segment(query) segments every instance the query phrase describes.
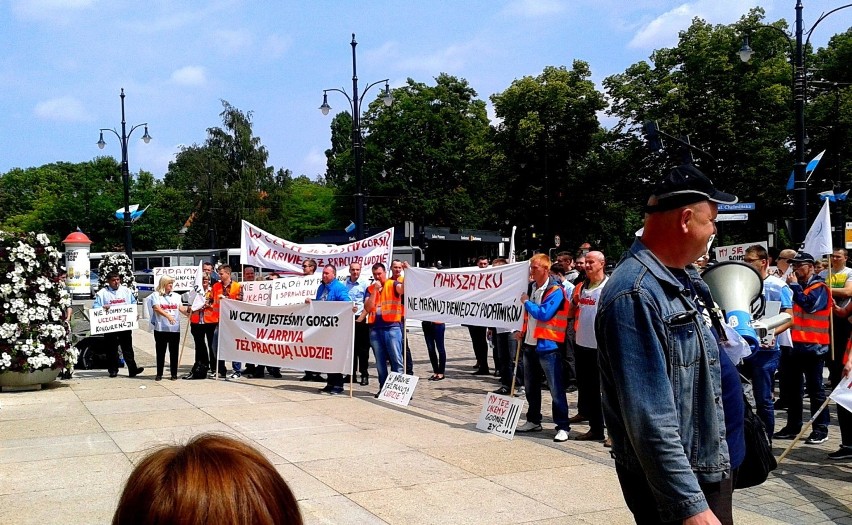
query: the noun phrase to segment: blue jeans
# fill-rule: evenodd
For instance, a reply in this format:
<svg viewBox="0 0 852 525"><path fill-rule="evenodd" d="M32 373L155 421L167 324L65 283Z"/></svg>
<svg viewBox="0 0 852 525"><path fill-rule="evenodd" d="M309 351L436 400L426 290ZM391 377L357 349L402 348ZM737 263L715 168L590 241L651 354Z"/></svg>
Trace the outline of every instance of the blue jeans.
<svg viewBox="0 0 852 525"><path fill-rule="evenodd" d="M570 431L567 400L563 378L561 356L557 350L541 353L536 351L535 347L524 344L523 351L526 398L529 405L526 417L527 421L536 424L541 424L542 419L541 408L541 371L544 372L552 397L552 418L558 430Z"/></svg>
<svg viewBox="0 0 852 525"><path fill-rule="evenodd" d="M760 350L744 360L741 366L741 371L745 377L751 380L758 416L766 427L767 434L770 436L774 433L775 421L773 395L774 375L780 360L780 350Z"/></svg>
<svg viewBox="0 0 852 525"><path fill-rule="evenodd" d="M402 335L401 326L396 326L371 327L370 334L370 342L374 352L379 380L380 388L382 388L388 375L387 365L387 361L390 360L392 372L402 373Z"/></svg>
<svg viewBox="0 0 852 525"><path fill-rule="evenodd" d="M791 386L793 392L801 392L802 388L803 376L810 403L811 416L821 407L826 398L823 382L823 373L824 365L827 354L819 354L809 351L803 351L794 347L791 357L793 368L795 375L791 377L792 382ZM787 429L796 432L800 431L803 425L803 397L792 395L788 409L788 418ZM825 408L814 422L812 427L814 431L827 432L830 419L828 407Z"/></svg>

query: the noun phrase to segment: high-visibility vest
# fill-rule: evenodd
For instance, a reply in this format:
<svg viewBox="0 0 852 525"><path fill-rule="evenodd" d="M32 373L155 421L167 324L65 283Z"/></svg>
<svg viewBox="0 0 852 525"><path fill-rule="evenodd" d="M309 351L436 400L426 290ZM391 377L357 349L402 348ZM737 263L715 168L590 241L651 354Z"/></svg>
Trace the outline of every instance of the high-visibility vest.
<svg viewBox="0 0 852 525"><path fill-rule="evenodd" d="M191 313L190 320L191 324L198 324L202 322L206 324L218 323L219 319L218 314L218 309L214 314L214 310L206 303L212 296L212 288L209 288L205 293L205 303L206 307Z"/></svg>
<svg viewBox="0 0 852 525"><path fill-rule="evenodd" d="M211 309L212 317L210 322L218 323L220 320L220 296L223 295L230 299L238 299L240 294L240 284L234 281L231 281L227 288L223 284L220 280L212 286L213 303Z"/></svg>
<svg viewBox="0 0 852 525"><path fill-rule="evenodd" d="M793 325L791 329L791 338L794 343L817 344L821 344L826 345L830 343L830 318L832 311L833 302L830 291L824 282L816 282L806 288L803 293L807 295L817 288L822 287L826 289L828 299L824 308L812 313L805 312L794 300L793 309Z"/></svg>
<svg viewBox="0 0 852 525"><path fill-rule="evenodd" d="M542 303L553 293L558 293L562 294L562 302L556 314L550 319L546 321L536 320L536 325L532 335L537 339L544 339L557 342L564 342L568 323L568 319L569 301L564 288L557 284L555 284L546 289L542 298ZM528 313L525 308L522 333L526 334L528 325Z"/></svg>
<svg viewBox="0 0 852 525"><path fill-rule="evenodd" d="M403 304L401 296L396 293L395 287L396 281L387 278L380 293L373 291L369 292L373 295L373 305L379 304L381 311L382 320L388 323L401 322L403 315ZM373 311L367 313L367 323L372 324L375 322L375 305Z"/></svg>

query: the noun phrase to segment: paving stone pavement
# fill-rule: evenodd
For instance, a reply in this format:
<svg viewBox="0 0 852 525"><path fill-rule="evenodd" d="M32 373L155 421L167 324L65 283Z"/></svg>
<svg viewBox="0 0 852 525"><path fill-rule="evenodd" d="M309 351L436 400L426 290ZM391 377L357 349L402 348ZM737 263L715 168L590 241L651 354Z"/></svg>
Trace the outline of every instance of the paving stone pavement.
<svg viewBox="0 0 852 525"><path fill-rule="evenodd" d="M142 329L133 333L139 364L147 368L141 378L108 378L105 370L77 371L70 381L58 381L38 392L0 394L0 524L81 524L109 522L123 484L133 465L154 445L184 441L201 432L225 432L252 443L268 457L293 488L307 524L494 524L631 523L608 451L598 442L553 443L553 425L546 416L544 432L507 440L474 429L486 393L499 385L495 377L471 375L474 358L466 328L449 326L446 335L448 361L445 381L426 382L431 370L422 335L412 322L409 337L419 382L410 407L389 406L372 398L378 386L374 376L369 387L354 386L352 396L321 396L317 391L323 384L299 382L300 373L284 371L284 378L153 382L153 336ZM762 486L734 492L736 523L829 523L852 524L852 462L830 462L825 455L839 446L839 431L833 423L828 442L817 446L800 444ZM193 356L191 338L182 359L182 372L188 370ZM572 427L572 437L589 429L583 424ZM568 394L572 414L576 406L576 393ZM775 442L775 454L780 455L784 442ZM779 412L778 429L784 422L784 412ZM543 407L549 406L548 395L544 393Z"/></svg>

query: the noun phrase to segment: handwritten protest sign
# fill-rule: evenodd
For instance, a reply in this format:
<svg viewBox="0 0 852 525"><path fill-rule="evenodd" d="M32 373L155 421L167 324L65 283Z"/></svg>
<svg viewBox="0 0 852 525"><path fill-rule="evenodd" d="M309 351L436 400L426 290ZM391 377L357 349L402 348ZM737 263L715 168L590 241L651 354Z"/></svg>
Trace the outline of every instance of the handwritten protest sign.
<svg viewBox="0 0 852 525"><path fill-rule="evenodd" d="M244 282L240 284L243 295L243 301L256 304L275 306L304 303L306 298L314 299L322 277L320 273L308 276L290 277L264 281Z"/></svg>
<svg viewBox="0 0 852 525"><path fill-rule="evenodd" d="M720 262L729 260L742 261L745 257L745 253L748 248L755 245L759 245L766 249L767 245L767 241L762 241L756 242L735 245L721 246L714 248L715 259Z"/></svg>
<svg viewBox="0 0 852 525"><path fill-rule="evenodd" d="M219 331L219 359L300 370L308 370L325 373L350 373L352 369L354 330L354 319L351 302L333 301L315 301L311 303L273 307L223 299L221 303Z"/></svg>
<svg viewBox="0 0 852 525"><path fill-rule="evenodd" d="M137 312L137 306L134 304L117 304L109 306L109 309L99 308L89 310L90 332L91 335L99 335L107 333L138 329Z"/></svg>
<svg viewBox="0 0 852 525"><path fill-rule="evenodd" d="M390 403L407 406L409 403L416 387L419 378L417 376L400 374L395 372L390 372L380 393L378 399Z"/></svg>
<svg viewBox="0 0 852 525"><path fill-rule="evenodd" d="M406 317L413 319L512 329L520 329L523 321L523 306L519 298L527 290L529 266L526 262L487 268L467 268L448 270L436 270L410 267L405 272L405 297Z"/></svg>
<svg viewBox="0 0 852 525"><path fill-rule="evenodd" d="M839 405L843 407L848 411L852 411L852 377L848 376L843 378L840 383L829 396L833 400Z"/></svg>
<svg viewBox="0 0 852 525"><path fill-rule="evenodd" d="M524 400L491 393L486 394L486 395L476 428L509 439L513 438L524 404Z"/></svg>
<svg viewBox="0 0 852 525"><path fill-rule="evenodd" d="M160 278L165 275L172 276L175 280L173 291L178 292L191 291L194 287L198 266L176 266L174 267L159 267L153 268L154 282L154 289L158 287Z"/></svg>
<svg viewBox="0 0 852 525"><path fill-rule="evenodd" d="M361 263L363 268L369 269L375 263L382 263L389 269L392 256L394 229L391 228L368 238L348 244L340 245L297 244L275 236L243 220L241 235L241 263L274 270L289 272L295 275L302 274L302 262L309 258L315 259L320 269L329 264L336 267L338 274L346 275L349 264L353 262Z"/></svg>

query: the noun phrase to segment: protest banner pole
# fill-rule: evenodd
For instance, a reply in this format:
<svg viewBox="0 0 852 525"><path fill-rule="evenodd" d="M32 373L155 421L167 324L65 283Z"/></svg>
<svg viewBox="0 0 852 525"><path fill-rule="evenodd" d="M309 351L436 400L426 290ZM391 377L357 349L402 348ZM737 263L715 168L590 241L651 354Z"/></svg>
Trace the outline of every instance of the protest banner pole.
<svg viewBox="0 0 852 525"><path fill-rule="evenodd" d="M512 381L510 391L510 397L514 397L515 391L515 386L518 366L520 357L521 341L515 338L516 344L516 350L515 354L514 365L512 375Z"/></svg>
<svg viewBox="0 0 852 525"><path fill-rule="evenodd" d="M795 445L804 435L811 426L815 420L830 402L831 398L827 397L825 401L822 405L805 424L799 433L781 455L777 461L779 465L790 452Z"/></svg>
<svg viewBox="0 0 852 525"><path fill-rule="evenodd" d="M181 345L178 362L178 368L179 368L185 347L187 337L190 331L191 325L191 321L188 315L187 317L187 325Z"/></svg>

